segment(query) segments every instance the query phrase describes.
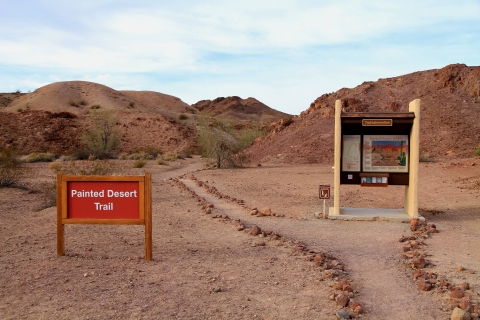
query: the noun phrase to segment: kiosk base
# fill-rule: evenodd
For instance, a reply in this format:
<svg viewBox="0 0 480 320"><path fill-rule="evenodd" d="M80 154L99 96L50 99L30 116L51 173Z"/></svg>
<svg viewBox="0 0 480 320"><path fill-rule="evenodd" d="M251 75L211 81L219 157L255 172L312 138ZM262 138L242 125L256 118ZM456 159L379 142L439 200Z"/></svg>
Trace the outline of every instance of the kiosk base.
<svg viewBox="0 0 480 320"><path fill-rule="evenodd" d="M330 206L328 218L332 220L343 220L366 221L394 221L399 222L405 221L407 222L414 218L409 216L404 209L380 209L358 208L352 208L340 207L340 214L338 215L333 214L334 208ZM425 218L419 215L418 218L421 221L425 221Z"/></svg>

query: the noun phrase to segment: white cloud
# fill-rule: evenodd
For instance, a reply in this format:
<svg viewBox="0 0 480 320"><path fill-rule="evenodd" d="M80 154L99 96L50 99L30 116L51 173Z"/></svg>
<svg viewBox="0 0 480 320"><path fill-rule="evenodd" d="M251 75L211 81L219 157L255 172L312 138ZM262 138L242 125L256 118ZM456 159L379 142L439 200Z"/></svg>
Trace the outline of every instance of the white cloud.
<svg viewBox="0 0 480 320"><path fill-rule="evenodd" d="M129 3L125 1L95 1L69 2L67 7L63 1L52 0L40 2L31 1L20 11L11 10L0 22L0 70L4 86L11 87L18 83L26 86L51 81L52 77L59 81L73 78L100 82L111 87L155 90L176 95L189 102L234 94L260 98L276 103L271 106L292 113L298 113L308 107L309 101L302 106L291 107L295 96L314 97L341 87L357 85L363 81L437 67L456 62L479 64L478 51L480 4L477 0L444 1L440 0L372 1L275 1L249 0L229 2L216 0L167 2L147 1ZM9 9L0 3L0 8Z"/></svg>

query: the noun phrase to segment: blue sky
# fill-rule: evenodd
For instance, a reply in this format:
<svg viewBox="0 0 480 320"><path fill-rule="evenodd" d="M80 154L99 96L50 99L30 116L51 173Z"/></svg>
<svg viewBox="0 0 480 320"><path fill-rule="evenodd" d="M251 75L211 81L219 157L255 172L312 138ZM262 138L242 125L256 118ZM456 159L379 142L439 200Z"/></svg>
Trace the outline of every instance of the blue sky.
<svg viewBox="0 0 480 320"><path fill-rule="evenodd" d="M222 96L254 97L273 108L292 114L300 114L319 96L345 87L352 88L364 82L430 69L438 69L453 63L464 63L470 66L480 66L480 0L349 1L345 0L253 1L216 1L212 0L142 1L85 0L81 1L49 0L23 1L0 0L0 85L0 92L29 91L56 81L82 80L100 83L118 90L152 90L176 96L189 104Z"/></svg>

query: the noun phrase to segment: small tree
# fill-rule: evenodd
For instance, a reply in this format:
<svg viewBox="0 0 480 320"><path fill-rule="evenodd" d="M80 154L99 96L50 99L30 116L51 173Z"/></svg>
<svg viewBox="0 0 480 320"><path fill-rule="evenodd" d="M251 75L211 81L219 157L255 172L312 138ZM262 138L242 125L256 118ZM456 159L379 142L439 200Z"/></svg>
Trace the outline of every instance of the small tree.
<svg viewBox="0 0 480 320"><path fill-rule="evenodd" d="M118 120L114 115L113 111L94 111L91 116L93 121L93 126L84 133L82 139L89 152L97 158L102 159L114 157L114 153L120 146L120 130L116 127Z"/></svg>
<svg viewBox="0 0 480 320"><path fill-rule="evenodd" d="M226 168L234 166L233 157L235 153L239 151L239 143L231 136L227 133L214 127L204 126L199 129L199 133L197 138L197 142L200 148L203 157L213 160L217 168Z"/></svg>

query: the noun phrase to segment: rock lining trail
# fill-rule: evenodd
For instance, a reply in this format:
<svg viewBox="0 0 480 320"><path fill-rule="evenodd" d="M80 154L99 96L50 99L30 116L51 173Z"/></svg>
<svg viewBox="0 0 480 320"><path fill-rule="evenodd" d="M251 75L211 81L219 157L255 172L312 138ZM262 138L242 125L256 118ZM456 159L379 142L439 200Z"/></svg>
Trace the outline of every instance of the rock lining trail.
<svg viewBox="0 0 480 320"><path fill-rule="evenodd" d="M257 225L263 230L269 230L281 234L286 238L300 241L305 243L311 248L330 253L339 259L350 275L353 287L361 293L356 299L364 307L365 313L361 318L370 319L441 319L448 317L447 313L441 310L441 301L430 292L421 292L412 280L406 274L403 268L400 253L401 248L397 240L400 235L408 233L409 224L380 221L334 221L323 219L317 219L299 220L275 217L261 217L251 216L248 210L235 203L230 203L214 196L201 187L197 186L196 182L188 178L184 178L180 180L191 190L208 202L214 204L214 213L228 216L232 219L239 219L247 225ZM185 168L182 173L190 171ZM318 297L326 299L329 297Z"/></svg>

